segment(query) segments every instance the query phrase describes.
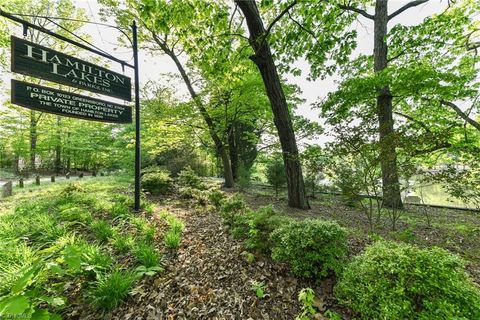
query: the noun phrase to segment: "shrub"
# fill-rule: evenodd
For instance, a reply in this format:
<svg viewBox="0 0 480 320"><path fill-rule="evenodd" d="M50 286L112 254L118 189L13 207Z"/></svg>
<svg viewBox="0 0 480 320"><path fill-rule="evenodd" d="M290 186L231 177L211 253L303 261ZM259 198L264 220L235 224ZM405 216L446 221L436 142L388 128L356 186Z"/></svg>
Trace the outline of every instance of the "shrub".
<svg viewBox="0 0 480 320"><path fill-rule="evenodd" d="M107 221L103 220L95 220L91 225L91 229L94 234L100 241L101 242L105 242L114 235L114 230L113 228Z"/></svg>
<svg viewBox="0 0 480 320"><path fill-rule="evenodd" d="M64 196L68 196L72 195L76 193L84 193L85 191L85 189L78 183L70 183L61 191L61 195Z"/></svg>
<svg viewBox="0 0 480 320"><path fill-rule="evenodd" d="M168 193L171 189L173 184L173 180L170 176L170 173L166 171L159 171L147 173L142 176L142 187L153 195L164 195Z"/></svg>
<svg viewBox="0 0 480 320"><path fill-rule="evenodd" d="M334 222L315 219L309 219L301 221L292 220L283 224L273 231L271 236L271 240L273 244L272 257L277 260L289 262L292 272L298 276L309 277L318 277L326 276L330 271L339 272L343 261L347 252L346 230Z"/></svg>
<svg viewBox="0 0 480 320"><path fill-rule="evenodd" d="M117 270L114 270L113 272L103 275L99 280L95 282L90 294L93 304L99 309L110 311L119 305L127 296L137 277L133 272Z"/></svg>
<svg viewBox="0 0 480 320"><path fill-rule="evenodd" d="M268 251L273 245L270 240L270 236L274 229L280 225L281 221L274 211L272 205L266 206L254 211L253 210L247 213L248 231L246 243L246 246L251 249L258 249L262 251Z"/></svg>
<svg viewBox="0 0 480 320"><path fill-rule="evenodd" d="M230 198L223 200L219 212L221 216L224 220L224 223L229 226L233 226L237 217L238 216L243 214L247 211L247 206L245 201L241 195L236 194Z"/></svg>
<svg viewBox="0 0 480 320"><path fill-rule="evenodd" d="M160 255L153 245L146 244L144 243L140 243L135 249L133 253L139 265L143 265L147 268L158 266L160 262Z"/></svg>
<svg viewBox="0 0 480 320"><path fill-rule="evenodd" d="M208 195L208 199L212 205L213 205L217 208L219 208L221 205L223 199L225 199L225 193L218 189L213 189L215 190L211 190Z"/></svg>
<svg viewBox="0 0 480 320"><path fill-rule="evenodd" d="M205 186L202 181L195 172L196 171L192 170L189 166L187 168L181 171L178 176L178 184L183 187L189 187L195 189L205 189Z"/></svg>
<svg viewBox="0 0 480 320"><path fill-rule="evenodd" d="M335 290L337 296L343 304L347 305L363 319L480 319L480 288L471 281L466 273L461 259L445 250L439 248L421 249L410 245L384 241L379 241L370 246L347 266Z"/></svg>
<svg viewBox="0 0 480 320"><path fill-rule="evenodd" d="M178 190L179 194L182 199L192 199L194 198L194 194L196 190L190 187L180 187Z"/></svg>

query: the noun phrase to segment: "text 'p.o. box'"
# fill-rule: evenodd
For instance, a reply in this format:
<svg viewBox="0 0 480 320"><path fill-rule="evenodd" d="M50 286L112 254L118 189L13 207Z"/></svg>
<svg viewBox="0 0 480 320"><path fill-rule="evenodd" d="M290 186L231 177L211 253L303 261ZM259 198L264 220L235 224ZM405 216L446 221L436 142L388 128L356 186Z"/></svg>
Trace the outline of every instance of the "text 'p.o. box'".
<svg viewBox="0 0 480 320"><path fill-rule="evenodd" d="M98 121L116 123L132 123L132 113L130 107L81 95L73 94L68 92L19 81L11 79L11 99L12 103L18 105L31 109L56 114L63 116Z"/></svg>

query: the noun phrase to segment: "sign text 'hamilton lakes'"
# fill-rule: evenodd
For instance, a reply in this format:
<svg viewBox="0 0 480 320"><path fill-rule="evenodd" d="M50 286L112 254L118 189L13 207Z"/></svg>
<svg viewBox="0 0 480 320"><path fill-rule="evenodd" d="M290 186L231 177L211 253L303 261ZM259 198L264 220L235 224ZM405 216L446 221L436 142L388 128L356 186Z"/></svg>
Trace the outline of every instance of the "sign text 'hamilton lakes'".
<svg viewBox="0 0 480 320"><path fill-rule="evenodd" d="M62 53L37 44L12 36L12 71L23 74L94 92L126 100L131 102L131 79L121 74Z"/></svg>

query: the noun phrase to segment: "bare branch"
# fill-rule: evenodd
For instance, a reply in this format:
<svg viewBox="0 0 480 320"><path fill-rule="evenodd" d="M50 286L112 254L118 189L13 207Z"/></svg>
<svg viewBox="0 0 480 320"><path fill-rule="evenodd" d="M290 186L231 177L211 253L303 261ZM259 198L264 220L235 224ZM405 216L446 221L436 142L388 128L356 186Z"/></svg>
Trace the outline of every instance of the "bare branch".
<svg viewBox="0 0 480 320"><path fill-rule="evenodd" d="M350 11L358 13L367 18L373 20L375 19L375 16L368 13L364 10L360 9L350 5L344 5L340 4L339 7L340 8L344 10Z"/></svg>
<svg viewBox="0 0 480 320"><path fill-rule="evenodd" d="M388 20L390 20L392 19L406 10L413 7L420 5L429 1L430 0L416 0L408 3L399 9L388 16Z"/></svg>

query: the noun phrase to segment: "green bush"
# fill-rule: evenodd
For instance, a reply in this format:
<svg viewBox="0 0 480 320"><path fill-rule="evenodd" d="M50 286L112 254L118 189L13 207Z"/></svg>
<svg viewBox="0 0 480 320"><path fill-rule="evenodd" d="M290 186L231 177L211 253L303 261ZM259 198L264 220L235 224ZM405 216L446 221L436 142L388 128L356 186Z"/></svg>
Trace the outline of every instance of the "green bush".
<svg viewBox="0 0 480 320"><path fill-rule="evenodd" d="M142 176L142 187L153 195L164 195L168 193L171 189L173 184L173 180L170 176L170 173L166 171L159 171L147 173Z"/></svg>
<svg viewBox="0 0 480 320"><path fill-rule="evenodd" d="M237 217L246 213L247 209L247 205L243 197L239 194L235 194L235 195L222 201L221 206L219 212L224 221L226 225L231 227L235 224Z"/></svg>
<svg viewBox="0 0 480 320"><path fill-rule="evenodd" d="M480 319L480 288L468 277L461 259L445 250L439 248L421 249L410 245L384 241L379 241L370 246L360 255L356 257L345 269L335 290L337 298L345 305L358 313L360 319Z"/></svg>
<svg viewBox="0 0 480 320"><path fill-rule="evenodd" d="M270 236L273 231L281 224L281 220L271 206L266 206L259 209L250 211L247 213L248 231L246 243L246 246L251 249L257 249L262 251L267 252L271 249L273 245L270 240Z"/></svg>
<svg viewBox="0 0 480 320"><path fill-rule="evenodd" d="M225 198L225 193L218 189L214 189L209 192L208 197L209 202L217 208L218 208L221 206L222 200L226 199Z"/></svg>
<svg viewBox="0 0 480 320"><path fill-rule="evenodd" d="M178 176L178 184L182 187L189 187L194 189L198 189L202 190L206 188L202 181L195 172L196 171L192 170L189 166L187 168L181 171Z"/></svg>
<svg viewBox="0 0 480 320"><path fill-rule="evenodd" d="M179 194L182 199L192 199L194 198L194 194L196 190L190 187L180 187L178 190Z"/></svg>
<svg viewBox="0 0 480 320"><path fill-rule="evenodd" d="M272 257L277 260L289 262L292 272L298 276L307 277L319 277L326 276L330 271L339 272L347 252L347 232L335 222L311 219L300 221L293 220L286 222L273 231L271 235L271 240L273 244Z"/></svg>

